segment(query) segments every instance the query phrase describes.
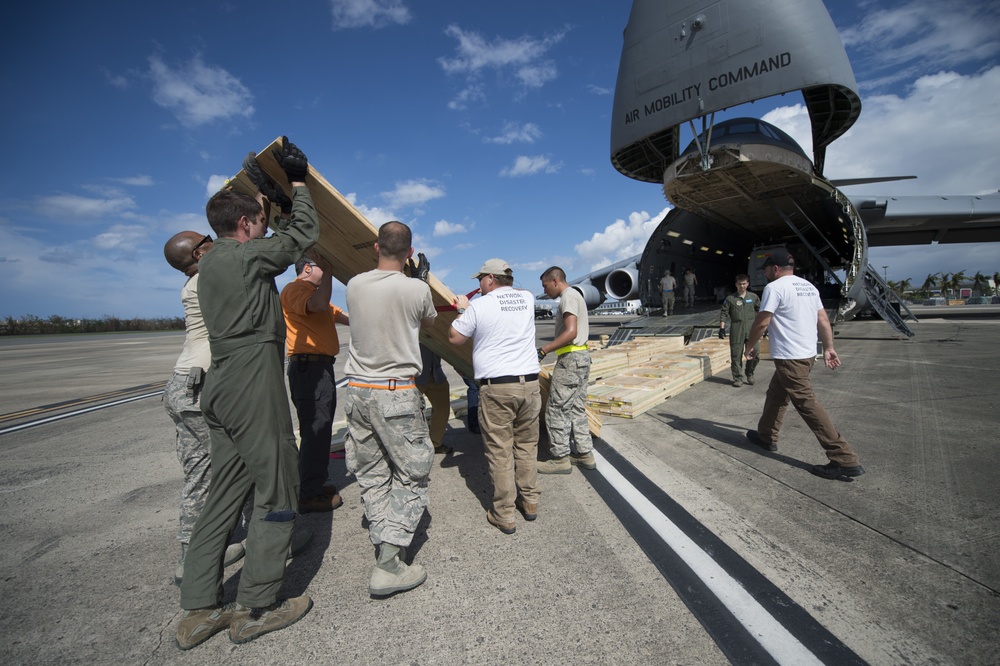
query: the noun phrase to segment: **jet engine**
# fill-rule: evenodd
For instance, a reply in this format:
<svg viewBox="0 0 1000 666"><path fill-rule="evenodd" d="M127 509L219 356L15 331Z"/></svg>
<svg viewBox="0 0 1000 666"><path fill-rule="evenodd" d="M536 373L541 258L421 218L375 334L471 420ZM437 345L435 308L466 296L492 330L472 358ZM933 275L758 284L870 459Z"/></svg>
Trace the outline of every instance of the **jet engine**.
<svg viewBox="0 0 1000 666"><path fill-rule="evenodd" d="M630 300L638 297L639 293L638 267L633 263L628 266L616 269L609 273L605 281L605 291L613 298L619 300Z"/></svg>
<svg viewBox="0 0 1000 666"><path fill-rule="evenodd" d="M574 289L584 298L588 310L592 310L596 308L604 302L605 298L599 289L589 282L570 285Z"/></svg>

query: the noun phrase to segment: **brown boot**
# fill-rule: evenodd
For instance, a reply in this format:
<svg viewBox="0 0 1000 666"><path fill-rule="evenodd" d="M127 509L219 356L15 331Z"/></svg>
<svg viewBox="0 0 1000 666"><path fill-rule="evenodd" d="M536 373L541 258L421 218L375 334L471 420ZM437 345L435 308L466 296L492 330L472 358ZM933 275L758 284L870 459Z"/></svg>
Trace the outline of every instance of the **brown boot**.
<svg viewBox="0 0 1000 666"><path fill-rule="evenodd" d="M537 472L540 474L569 474L573 471L569 455L537 463Z"/></svg>

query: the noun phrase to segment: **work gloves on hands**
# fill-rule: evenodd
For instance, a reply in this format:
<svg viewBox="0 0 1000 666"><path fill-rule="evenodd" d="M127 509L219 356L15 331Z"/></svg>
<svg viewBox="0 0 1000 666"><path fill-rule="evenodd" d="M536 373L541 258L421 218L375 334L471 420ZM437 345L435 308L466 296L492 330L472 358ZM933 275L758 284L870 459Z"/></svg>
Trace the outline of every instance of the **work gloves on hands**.
<svg viewBox="0 0 1000 666"><path fill-rule="evenodd" d="M279 166L283 169L289 182L304 182L308 169L308 160L304 153L288 140L287 136L283 136L280 151L278 148L272 149L272 153Z"/></svg>
<svg viewBox="0 0 1000 666"><path fill-rule="evenodd" d="M243 170L254 184L260 193L272 203L280 208L282 214L286 216L291 213L292 201L260 167L256 161L256 152L250 151L243 162Z"/></svg>
<svg viewBox="0 0 1000 666"><path fill-rule="evenodd" d="M418 261L415 265L411 257L408 261L410 272L410 277L416 278L426 282L428 281L429 271L429 262L423 253L418 253Z"/></svg>
<svg viewBox="0 0 1000 666"><path fill-rule="evenodd" d="M726 337L725 329L720 327L718 333L718 335L719 339L723 339L723 341Z"/></svg>
<svg viewBox="0 0 1000 666"><path fill-rule="evenodd" d="M547 354L543 349L544 348L538 347L537 350L538 360L541 361L544 359Z"/></svg>

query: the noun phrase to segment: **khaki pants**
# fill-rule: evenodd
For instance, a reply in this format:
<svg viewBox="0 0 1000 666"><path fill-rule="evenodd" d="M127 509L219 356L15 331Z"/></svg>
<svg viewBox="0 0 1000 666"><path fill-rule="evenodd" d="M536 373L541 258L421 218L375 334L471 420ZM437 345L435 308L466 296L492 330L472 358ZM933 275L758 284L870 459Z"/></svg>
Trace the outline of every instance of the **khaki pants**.
<svg viewBox="0 0 1000 666"><path fill-rule="evenodd" d="M537 449L541 403L539 386L537 381L490 385L484 382L481 386L479 416L493 490L492 517L503 522L512 522L515 514L515 502L518 492L527 503L537 503L540 495L537 480Z"/></svg>
<svg viewBox="0 0 1000 666"><path fill-rule="evenodd" d="M757 426L758 434L765 441L777 444L779 431L789 402L793 405L826 452L828 459L843 466L857 466L859 462L856 453L835 427L826 411L816 398L809 379L809 373L815 362L814 358L799 360L774 359L775 371L768 388L763 413Z"/></svg>

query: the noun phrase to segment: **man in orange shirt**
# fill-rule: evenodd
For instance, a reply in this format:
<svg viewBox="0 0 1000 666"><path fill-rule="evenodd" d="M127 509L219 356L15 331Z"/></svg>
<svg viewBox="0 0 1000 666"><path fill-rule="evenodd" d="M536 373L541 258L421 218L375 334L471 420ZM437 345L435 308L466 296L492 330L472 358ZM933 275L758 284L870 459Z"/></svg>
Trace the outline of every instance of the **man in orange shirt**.
<svg viewBox="0 0 1000 666"><path fill-rule="evenodd" d="M280 298L286 324L288 359L287 372L292 399L298 415L300 438L299 462L300 484L299 513L330 511L341 505L342 500L335 486L328 484L328 470L333 418L336 408L336 394L334 370L335 357L339 352L339 341L335 324L349 325L349 315L330 303L332 280L329 264L311 249L296 264L297 279L283 287Z"/></svg>

